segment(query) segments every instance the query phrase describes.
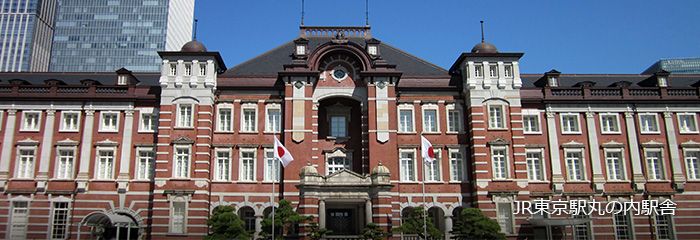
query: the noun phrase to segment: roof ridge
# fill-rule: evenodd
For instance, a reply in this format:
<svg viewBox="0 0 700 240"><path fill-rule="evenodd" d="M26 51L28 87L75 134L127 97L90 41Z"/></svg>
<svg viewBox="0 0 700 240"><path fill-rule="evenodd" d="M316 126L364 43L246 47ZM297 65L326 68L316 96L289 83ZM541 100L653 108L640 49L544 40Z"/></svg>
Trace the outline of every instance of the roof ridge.
<svg viewBox="0 0 700 240"><path fill-rule="evenodd" d="M290 41L284 43L272 49L267 51L252 58L241 63L226 70L223 74L225 74L238 68L246 64L263 57L268 55L275 51L276 51L288 45L289 44L293 43L294 40L290 40Z"/></svg>
<svg viewBox="0 0 700 240"><path fill-rule="evenodd" d="M405 55L405 56L413 58L425 64L439 69L443 71L447 72L448 70L432 63L426 60L411 54L395 47L391 45L384 42L381 42L381 44L383 44L395 50L399 53Z"/></svg>

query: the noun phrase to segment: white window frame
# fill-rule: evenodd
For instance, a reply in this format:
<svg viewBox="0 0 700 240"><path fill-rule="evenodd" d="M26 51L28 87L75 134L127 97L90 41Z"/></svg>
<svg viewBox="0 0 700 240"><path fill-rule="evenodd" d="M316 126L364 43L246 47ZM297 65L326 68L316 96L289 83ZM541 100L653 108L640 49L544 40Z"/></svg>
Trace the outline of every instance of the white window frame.
<svg viewBox="0 0 700 240"><path fill-rule="evenodd" d="M257 125L259 113L258 112L258 107L257 103L245 103L241 105L241 110L240 132L243 133L257 133L258 131L258 127ZM254 114L253 117L250 127L251 128L246 128L247 125L249 121L246 117L246 111L250 111L252 110Z"/></svg>
<svg viewBox="0 0 700 240"><path fill-rule="evenodd" d="M587 181L587 176L585 160L585 152L583 148L564 148L564 156L567 176L567 180L571 182L578 182ZM580 158L578 164L572 164L568 155L570 153L578 153ZM572 173L576 168L580 169L580 176L574 178ZM571 169L573 165L575 168Z"/></svg>
<svg viewBox="0 0 700 240"><path fill-rule="evenodd" d="M266 148L265 150L264 148L265 160L265 166L264 181L269 182L278 182L280 178L280 174L281 164L279 160L275 158L274 157L272 148ZM274 179L271 175L273 170L277 170L277 173L275 174Z"/></svg>
<svg viewBox="0 0 700 240"><path fill-rule="evenodd" d="M507 78L512 78L513 76L513 65L511 64L504 64L504 77Z"/></svg>
<svg viewBox="0 0 700 240"><path fill-rule="evenodd" d="M482 63L475 63L474 66L474 72L475 78L482 78L484 75L484 67Z"/></svg>
<svg viewBox="0 0 700 240"><path fill-rule="evenodd" d="M233 132L234 126L234 108L232 104L220 104L217 106L217 110L216 123L217 124L216 129L219 132ZM230 123L225 123L224 118L228 118L229 122ZM228 113L222 113L222 111L228 111Z"/></svg>
<svg viewBox="0 0 700 240"><path fill-rule="evenodd" d="M153 180L155 177L155 168L156 154L155 149L143 147L144 148L137 148L136 155L136 171L134 175L135 179L140 180ZM146 155L143 155L143 153L150 154L150 156ZM145 165L143 163L145 159Z"/></svg>
<svg viewBox="0 0 700 240"><path fill-rule="evenodd" d="M189 178L192 167L192 145L175 145L173 148L173 161L172 178ZM186 150L185 154L181 154L177 151L181 149ZM179 170L178 168L178 164L184 164L181 166L185 169ZM183 157L183 159L179 161L178 157ZM184 170L184 172L181 171Z"/></svg>
<svg viewBox="0 0 700 240"><path fill-rule="evenodd" d="M10 223L8 225L7 230L9 233L7 235L9 239L26 239L26 236L28 227L30 212L30 199L23 199L21 200L12 200L10 205L11 207L9 219L8 219ZM25 206L19 206L23 204Z"/></svg>
<svg viewBox="0 0 700 240"><path fill-rule="evenodd" d="M170 214L169 229L169 233L176 234L187 234L188 218L188 201L183 200L170 201ZM177 208L182 208L182 216L178 216Z"/></svg>
<svg viewBox="0 0 700 240"><path fill-rule="evenodd" d="M467 165L466 161L464 148L448 148L448 156L450 163L450 182L463 182L468 181L467 174ZM454 158L452 153L461 155L461 159ZM461 180L460 177L460 173L461 175Z"/></svg>
<svg viewBox="0 0 700 240"><path fill-rule="evenodd" d="M176 127L179 128L193 128L194 126L194 118L195 110L194 112L195 104L193 103L179 103L178 105L177 103L176 122ZM189 107L189 113L185 112L183 112L183 107ZM183 116L183 113L188 114L190 115L188 116ZM190 117L187 120L186 117ZM182 118L184 117L185 119Z"/></svg>
<svg viewBox="0 0 700 240"><path fill-rule="evenodd" d="M496 214L496 221L501 227L501 233L509 234L513 234L515 229L514 222L515 218L513 212L513 205L512 200L508 197L495 197L494 205Z"/></svg>
<svg viewBox="0 0 700 240"><path fill-rule="evenodd" d="M430 104L423 104L422 107L422 117L423 115L422 122L422 127L423 133L440 133L440 126L439 121L440 123L439 108L437 104L428 103ZM435 113L435 118L433 121L434 126L429 126L428 125L426 111L434 111ZM429 129L432 127L434 127L434 130Z"/></svg>
<svg viewBox="0 0 700 240"><path fill-rule="evenodd" d="M31 111L23 111L22 114L22 124L20 129L21 131L32 132L37 132L40 130L41 126L42 117L42 113L43 112L39 111L29 110ZM36 122L31 124L30 123L30 118L31 117L27 116L31 114L32 116L36 115Z"/></svg>
<svg viewBox="0 0 700 240"><path fill-rule="evenodd" d="M415 119L414 106L411 104L400 104L397 108L397 119L398 133L416 133L415 126ZM406 111L410 112L410 121L408 126L402 124L402 117L401 113L402 111Z"/></svg>
<svg viewBox="0 0 700 240"><path fill-rule="evenodd" d="M128 77L127 75L118 75L117 81L117 85L127 85L127 81Z"/></svg>
<svg viewBox="0 0 700 240"><path fill-rule="evenodd" d="M507 145L499 145L495 146L491 146L490 153L491 157L492 169L492 179L499 180L503 180L510 179L510 168L511 170L509 159L509 153ZM503 164L502 168L498 162L502 162L496 158L500 156L503 158L502 163ZM496 155L496 151L502 151L503 155ZM500 169L503 171L502 173Z"/></svg>
<svg viewBox="0 0 700 240"><path fill-rule="evenodd" d="M664 239L662 240L671 239L676 239L675 235L675 231L673 215L667 214L668 215L653 214L653 227L655 232L654 233L658 240L659 239ZM664 226L668 229L668 238L661 236L660 232L659 221L659 217L665 218L664 220L669 222ZM659 199L659 203L660 202L664 201L661 199Z"/></svg>
<svg viewBox="0 0 700 240"><path fill-rule="evenodd" d="M99 180L112 180L114 179L117 154L116 147L97 147L95 155L95 164L94 179ZM102 155L100 154L103 152L111 152L112 154L111 159L111 163L105 162L103 163L101 160ZM99 170L104 167L104 172ZM108 164L104 166L102 164ZM107 167L112 168L108 169Z"/></svg>
<svg viewBox="0 0 700 240"><path fill-rule="evenodd" d="M78 132L80 129L80 124L81 112L79 111L62 111L61 114L61 118L59 130L61 132ZM69 124L68 122L69 120L67 115L76 116L74 124Z"/></svg>
<svg viewBox="0 0 700 240"><path fill-rule="evenodd" d="M607 181L625 181L627 178L625 162L624 152L622 148L604 148L604 154L605 164L607 175ZM618 175L612 171L611 166L611 160L612 160L608 155L608 153L615 153L619 154L619 158L616 160L619 162L619 166L614 166L619 168L619 176L615 176Z"/></svg>
<svg viewBox="0 0 700 240"><path fill-rule="evenodd" d="M547 181L547 178L545 169L545 163L544 158L545 160L544 150L541 148L529 148L525 150L525 154L528 176L528 181L533 182L540 182ZM539 158L532 158L527 154L539 154ZM540 172L537 174L533 174L537 171ZM538 165L535 160L539 162Z"/></svg>
<svg viewBox="0 0 700 240"><path fill-rule="evenodd" d="M214 161L214 181L221 181L225 182L231 180L232 158L232 150L229 148L218 148L215 150Z"/></svg>
<svg viewBox="0 0 700 240"><path fill-rule="evenodd" d="M640 113L639 116L639 129L641 134L659 134L660 130L658 118L658 114L654 113ZM656 129L651 129L650 126L646 125L646 122L644 121L646 117L651 117L650 120L653 120L654 128Z"/></svg>
<svg viewBox="0 0 700 240"><path fill-rule="evenodd" d="M265 109L266 107L265 114L265 132L268 133L280 133L282 128L282 115L281 104L277 103L268 103L270 104L266 104ZM273 111L277 111L277 118L275 119L271 119L274 115L270 113ZM278 121L275 124L274 120Z"/></svg>
<svg viewBox="0 0 700 240"><path fill-rule="evenodd" d="M505 105L501 104L488 104L487 108L488 120L488 129L493 130L500 130L507 129L506 126L506 116ZM492 110L496 110L495 115L493 113ZM497 115L500 114L500 117L496 115Z"/></svg>
<svg viewBox="0 0 700 240"><path fill-rule="evenodd" d="M562 134L581 134L581 129L580 118L579 114L575 113L562 113L561 115L560 113L561 130ZM569 118L573 118L574 122L564 121ZM564 124L566 122L569 124ZM576 125L571 125L571 124L575 124ZM575 129L572 128L575 127Z"/></svg>
<svg viewBox="0 0 700 240"><path fill-rule="evenodd" d="M51 213L50 232L46 235L50 234L50 239L67 239L69 236L70 227L69 221L70 223L70 202L58 201L51 201ZM65 211L65 219L62 220L64 224L60 224L64 227L62 235L56 235L57 228L56 228L58 224L56 223L57 219L57 211ZM62 206L59 208L58 204L65 204L65 207Z"/></svg>
<svg viewBox="0 0 700 240"><path fill-rule="evenodd" d="M685 166L686 166L687 179L692 180L696 180L694 181L700 180L700 148L683 148ZM694 164L690 162L694 162Z"/></svg>
<svg viewBox="0 0 700 240"><path fill-rule="evenodd" d="M191 76L192 74L192 63L184 63L184 75L187 76Z"/></svg>
<svg viewBox="0 0 700 240"><path fill-rule="evenodd" d="M207 68L207 63L199 63L199 76L206 76Z"/></svg>
<svg viewBox="0 0 700 240"><path fill-rule="evenodd" d="M526 109L522 110L522 117L523 133L526 134L542 134L542 131L540 115L539 111L536 109ZM531 121L526 121L526 119L534 119L534 124L526 124ZM537 129L532 129L532 127L534 127Z"/></svg>
<svg viewBox="0 0 700 240"><path fill-rule="evenodd" d="M400 177L400 182L415 182L417 178L416 177L416 171L417 173L416 164L416 157L417 159L416 149L408 148L399 148L399 153ZM403 153L411 154L412 158L403 158ZM404 164L410 164L410 166L404 166ZM410 172L404 172L404 169L408 171Z"/></svg>
<svg viewBox="0 0 700 240"><path fill-rule="evenodd" d="M492 78L498 78L499 76L499 72L498 65L494 63L493 64L489 64L489 77Z"/></svg>
<svg viewBox="0 0 700 240"><path fill-rule="evenodd" d="M677 115L678 121L678 125L679 133L692 133L696 134L699 133L698 128L697 121L697 117L695 113L678 113ZM683 121L684 117L685 118L689 120L693 122L691 122Z"/></svg>
<svg viewBox="0 0 700 240"><path fill-rule="evenodd" d="M177 72L177 67L178 63L169 63L169 76L177 76L178 70Z"/></svg>
<svg viewBox="0 0 700 240"><path fill-rule="evenodd" d="M239 181L244 182L252 182L256 181L256 177L257 153L257 149L253 148L239 148L238 154L239 164ZM252 157L250 159L251 162L249 168L245 166L244 160L244 153L252 153ZM247 169L249 172L247 175L245 172Z"/></svg>
<svg viewBox="0 0 700 240"><path fill-rule="evenodd" d="M430 182L440 182L442 181L441 156L441 149L437 148L439 149L434 149L434 153L435 159L432 163L425 163L423 166L426 168L425 173L425 181Z"/></svg>
<svg viewBox="0 0 700 240"><path fill-rule="evenodd" d="M139 111L140 115L139 132L145 132L149 133L156 132L158 128L159 124L159 117L158 113L155 112L153 108L148 108L150 109L143 109ZM152 122L148 124L147 124L146 120L148 118L155 122ZM153 124L152 128L149 126L147 126L151 124Z"/></svg>
<svg viewBox="0 0 700 240"><path fill-rule="evenodd" d="M17 146L17 152L15 170L15 178L22 179L33 179L35 175L35 169L38 162L37 156L37 146ZM25 155L22 154L23 151L31 151L32 155L26 155L30 158L26 161L22 160Z"/></svg>
<svg viewBox="0 0 700 240"><path fill-rule="evenodd" d="M647 181L664 181L668 178L665 169L665 163L664 148L658 148L654 147L652 148L644 148L644 164L646 168ZM650 152L655 152L659 154L657 161L658 161L658 164L650 164L651 159L649 155ZM659 170L657 175L656 170ZM654 172L652 175L652 170Z"/></svg>
<svg viewBox="0 0 700 240"><path fill-rule="evenodd" d="M55 179L73 179L75 175L75 170L77 155L77 147L73 146L57 146L56 149L55 173L54 176ZM64 163L63 159L63 155L60 154L65 151L72 152L72 159L66 158L66 166L62 167Z"/></svg>
<svg viewBox="0 0 700 240"><path fill-rule="evenodd" d="M449 104L446 106L446 110L447 118L446 117L447 125L447 133L463 133L464 131L463 114L461 106L456 104ZM451 113L456 113L456 119L452 119Z"/></svg>
<svg viewBox="0 0 700 240"><path fill-rule="evenodd" d="M377 46L375 45L371 45L369 46L368 47L368 52L369 54L375 56L373 55L377 55L378 51L377 50Z"/></svg>
<svg viewBox="0 0 700 240"><path fill-rule="evenodd" d="M626 199L616 199L621 204L614 204L615 206L612 213L612 217L614 226L615 234L616 239L634 239L635 233L634 228L633 211L625 211L624 206L630 200ZM622 232L626 232L628 236L620 236L619 233ZM622 218L627 223L620 223L618 218Z"/></svg>
<svg viewBox="0 0 700 240"><path fill-rule="evenodd" d="M119 131L120 117L120 112L112 111L102 111L100 114L100 126L99 131L102 132L117 132ZM111 125L108 126L105 121L107 120L106 117L108 116L116 116L116 117L113 128Z"/></svg>
<svg viewBox="0 0 700 240"><path fill-rule="evenodd" d="M601 133L604 134L621 134L619 118L619 114L611 113L603 113L599 114ZM612 120L613 121L608 121L608 120ZM614 119L609 119L612 118Z"/></svg>

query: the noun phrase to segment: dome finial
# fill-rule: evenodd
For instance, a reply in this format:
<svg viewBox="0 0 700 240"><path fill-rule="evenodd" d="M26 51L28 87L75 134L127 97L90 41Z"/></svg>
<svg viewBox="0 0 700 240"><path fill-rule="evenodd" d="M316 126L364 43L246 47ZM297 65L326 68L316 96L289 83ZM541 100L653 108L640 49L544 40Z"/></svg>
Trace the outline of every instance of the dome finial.
<svg viewBox="0 0 700 240"><path fill-rule="evenodd" d="M194 26L194 30L193 41L196 41L197 37L197 27L198 19L193 20L195 21Z"/></svg>
<svg viewBox="0 0 700 240"><path fill-rule="evenodd" d="M485 42L484 33L484 29L483 25L484 21L482 19L480 22L481 26L481 30L482 42Z"/></svg>

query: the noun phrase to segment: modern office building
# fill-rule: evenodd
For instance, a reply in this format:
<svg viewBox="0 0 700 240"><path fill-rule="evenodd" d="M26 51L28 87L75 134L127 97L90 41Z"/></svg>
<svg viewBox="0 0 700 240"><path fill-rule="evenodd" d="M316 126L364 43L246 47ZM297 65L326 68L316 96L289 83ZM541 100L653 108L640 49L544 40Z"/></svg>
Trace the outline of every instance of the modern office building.
<svg viewBox="0 0 700 240"><path fill-rule="evenodd" d="M524 53L503 53L490 43L480 42L468 52L456 54L454 65L446 70L376 39L368 27L301 27L299 35L283 45L227 70L218 52L209 51L198 41L187 42L179 51L159 51L161 67L157 73L134 73L124 68L112 73L0 73L0 151L0 238L82 239L95 238L185 239L200 238L209 233L206 220L218 206L233 206L248 230L259 234L262 222L280 198L289 199L298 213L312 217L321 226L334 231L327 239L354 239L369 222L387 230L402 225L407 211L426 205L431 220L446 238L461 218L462 209L478 208L498 223L510 239L696 239L700 205L700 147L698 75L674 75L664 71L651 74L568 74L552 71L541 74L521 74L519 62ZM276 136L296 159L283 169L273 155ZM436 161L426 165L421 157L421 135L431 142ZM308 239L306 223L285 234L291 239ZM393 232L389 239L417 238Z"/></svg>
<svg viewBox="0 0 700 240"><path fill-rule="evenodd" d="M49 66L53 33L54 33L54 23L57 0L1 0L0 5L0 72L22 72L26 71L35 72L43 72L48 71Z"/></svg>
<svg viewBox="0 0 700 240"><path fill-rule="evenodd" d="M50 72L112 72L123 67L135 72L157 72L160 68L161 59L156 52L178 50L182 45L192 39L192 33L194 10L194 0L97 0L93 1L77 0L60 0L56 20L56 27L50 65Z"/></svg>
<svg viewBox="0 0 700 240"><path fill-rule="evenodd" d="M664 59L660 60L655 63L641 74L649 74L661 71L666 71L673 74L700 74L700 58L680 58L676 59Z"/></svg>

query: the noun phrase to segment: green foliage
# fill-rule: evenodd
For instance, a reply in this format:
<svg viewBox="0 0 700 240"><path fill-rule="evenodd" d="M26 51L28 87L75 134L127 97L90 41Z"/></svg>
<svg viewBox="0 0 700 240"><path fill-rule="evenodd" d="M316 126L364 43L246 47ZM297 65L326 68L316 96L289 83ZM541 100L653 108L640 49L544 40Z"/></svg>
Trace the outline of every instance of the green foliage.
<svg viewBox="0 0 700 240"><path fill-rule="evenodd" d="M363 229L363 234L359 236L361 239L380 240L384 237L390 236L388 235L390 234L386 232L385 233L383 228L381 228L375 224L374 223L370 223Z"/></svg>
<svg viewBox="0 0 700 240"><path fill-rule="evenodd" d="M226 239L248 239L252 237L251 233L245 230L244 226L245 224L243 220L239 219L237 215L234 212L235 209L231 206L221 206L216 208L214 212L207 221L207 223L210 228L212 233L204 237L203 240Z"/></svg>
<svg viewBox="0 0 700 240"><path fill-rule="evenodd" d="M310 234L310 239L315 240L319 240L323 238L324 236L333 232L332 230L329 230L325 228L319 228L317 223L312 221L311 223L310 221L310 227L308 230L308 231Z"/></svg>
<svg viewBox="0 0 700 240"><path fill-rule="evenodd" d="M425 239L424 228L424 222L428 223L427 224L427 231L428 235L432 238L438 239L442 237L442 235L438 229L434 225L432 219L425 214L426 220L423 219L424 215L424 209L421 207L416 207L411 211L409 211L408 216L403 218L404 220L401 226L396 228L393 228L392 231L400 232L406 234L418 234L421 238Z"/></svg>
<svg viewBox="0 0 700 240"><path fill-rule="evenodd" d="M278 202L279 207L275 209L275 220L274 224L275 228L275 238L281 238L285 231L289 233L290 232L294 232L295 228L295 224L304 223L302 222L313 220L313 217L309 216L301 216L295 211L291 205L291 201L283 199ZM261 222L262 229L261 236L266 237L270 235L272 231L272 218L268 217Z"/></svg>
<svg viewBox="0 0 700 240"><path fill-rule="evenodd" d="M479 208L469 208L462 211L463 220L457 221L451 233L453 234L453 239L506 239L506 235L500 232L501 228L497 222L485 216Z"/></svg>

